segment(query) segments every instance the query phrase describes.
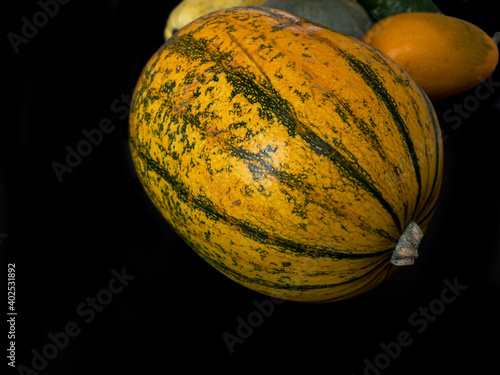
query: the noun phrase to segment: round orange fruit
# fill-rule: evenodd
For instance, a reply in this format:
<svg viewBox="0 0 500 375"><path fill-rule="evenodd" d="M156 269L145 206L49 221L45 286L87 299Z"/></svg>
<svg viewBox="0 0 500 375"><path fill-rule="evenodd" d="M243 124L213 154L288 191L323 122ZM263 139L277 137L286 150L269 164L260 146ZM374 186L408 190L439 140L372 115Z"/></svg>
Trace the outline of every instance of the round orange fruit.
<svg viewBox="0 0 500 375"><path fill-rule="evenodd" d="M439 14L419 12L409 12L388 17L373 25L363 37L363 41L385 53L406 71L423 89L432 101L442 100L467 90L477 85L489 76L494 70L498 62L499 54L497 45L485 32L478 27L464 20Z"/></svg>

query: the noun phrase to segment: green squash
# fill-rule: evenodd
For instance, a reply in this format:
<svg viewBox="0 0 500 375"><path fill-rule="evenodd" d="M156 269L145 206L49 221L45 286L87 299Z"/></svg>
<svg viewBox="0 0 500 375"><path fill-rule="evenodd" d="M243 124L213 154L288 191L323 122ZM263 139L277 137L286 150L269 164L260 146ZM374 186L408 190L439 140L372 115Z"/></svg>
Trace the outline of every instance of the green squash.
<svg viewBox="0 0 500 375"><path fill-rule="evenodd" d="M269 0L262 6L286 11L293 14L303 17L320 24L333 30L359 39L371 27L372 22L368 13L361 5L354 1L350 0Z"/></svg>
<svg viewBox="0 0 500 375"><path fill-rule="evenodd" d="M370 15L373 20L377 21L383 18L402 13L411 12L419 12L442 13L431 0L360 0L358 1Z"/></svg>

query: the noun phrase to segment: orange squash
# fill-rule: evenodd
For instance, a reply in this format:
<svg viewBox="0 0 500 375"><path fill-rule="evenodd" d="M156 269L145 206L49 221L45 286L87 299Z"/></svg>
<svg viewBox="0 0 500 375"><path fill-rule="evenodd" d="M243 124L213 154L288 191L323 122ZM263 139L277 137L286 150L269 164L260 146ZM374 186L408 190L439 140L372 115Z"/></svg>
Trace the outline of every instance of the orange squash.
<svg viewBox="0 0 500 375"><path fill-rule="evenodd" d="M151 199L177 233L207 262L234 281L263 294L296 301L319 302L337 301L364 293L379 284L399 266L413 263L419 241L436 207L442 172L442 144L439 126L432 106L423 92L401 68L374 48L302 18L270 8L244 7L221 10L199 18L169 39L148 62L137 83L130 112L130 145L138 176Z"/></svg>
<svg viewBox="0 0 500 375"><path fill-rule="evenodd" d="M439 14L419 12L408 12L388 17L378 22L363 36L362 40L385 53L403 68L423 89L432 101L439 101L465 91L477 85L489 76L497 66L499 54L496 43L486 33L476 26L464 20Z"/></svg>

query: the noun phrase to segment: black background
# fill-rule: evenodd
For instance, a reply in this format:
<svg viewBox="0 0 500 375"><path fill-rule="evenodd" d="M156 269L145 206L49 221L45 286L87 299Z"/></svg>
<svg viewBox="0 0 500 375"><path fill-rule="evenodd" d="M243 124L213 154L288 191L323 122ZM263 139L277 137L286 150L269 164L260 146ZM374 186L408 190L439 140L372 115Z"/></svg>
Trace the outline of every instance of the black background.
<svg viewBox="0 0 500 375"><path fill-rule="evenodd" d="M133 172L127 146L127 123L121 95L130 96L142 67L163 42L163 27L175 2L110 0L94 1L71 0L15 53L6 35L11 31L20 35L24 16L30 20L41 7L36 1L2 2L1 58L8 63L2 70L1 170L0 221L2 263L3 317L7 315L6 263L16 262L16 364L32 367L33 350L40 352L51 342L48 333L61 333L68 322L76 322L81 331L45 365L41 374L152 374L228 368L235 372L253 369L264 372L295 369L300 365L334 374L363 374L367 359L373 363L382 350L380 344L394 341L405 330L413 341L379 373L392 374L451 373L472 368L477 372L497 369L499 322L500 270L500 203L499 188L500 90L497 84L488 98L476 99L474 89L435 105L445 138L445 173L438 209L420 248L420 257L414 267L403 268L376 289L354 299L332 304L305 304L290 302L279 303L230 354L222 335L226 332L237 335L238 318L245 320L257 309L253 303L269 299L233 283L206 264L175 235L147 198ZM492 35L500 29L500 5L491 1L434 1L448 15L468 20ZM75 148L84 137L82 130L96 129L103 118L109 118L115 127L60 183L51 165L55 160L64 164L68 146ZM122 269L136 277L91 319L78 312L78 307L107 287L114 269L120 273ZM422 307L437 306L446 281L468 286L420 333L408 319ZM5 354L0 355L0 373L18 373L7 366ZM8 325L4 322L0 339L6 345ZM471 107L455 118L458 105ZM498 68L491 81L500 82Z"/></svg>

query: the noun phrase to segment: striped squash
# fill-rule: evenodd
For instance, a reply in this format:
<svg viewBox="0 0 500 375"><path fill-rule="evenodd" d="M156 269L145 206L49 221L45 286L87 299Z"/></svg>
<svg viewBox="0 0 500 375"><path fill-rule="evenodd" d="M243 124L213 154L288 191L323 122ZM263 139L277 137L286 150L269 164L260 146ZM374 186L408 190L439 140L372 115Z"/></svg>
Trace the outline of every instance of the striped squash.
<svg viewBox="0 0 500 375"><path fill-rule="evenodd" d="M264 294L294 301L327 302L353 297L376 286L402 264L412 263L420 239L435 209L441 182L442 166L442 143L439 126L432 106L418 86L394 63L372 47L297 16L268 8L243 7L221 10L202 17L185 27L162 46L146 65L137 83L130 112L130 145L135 168L148 195L177 233L207 262L234 281Z"/></svg>

